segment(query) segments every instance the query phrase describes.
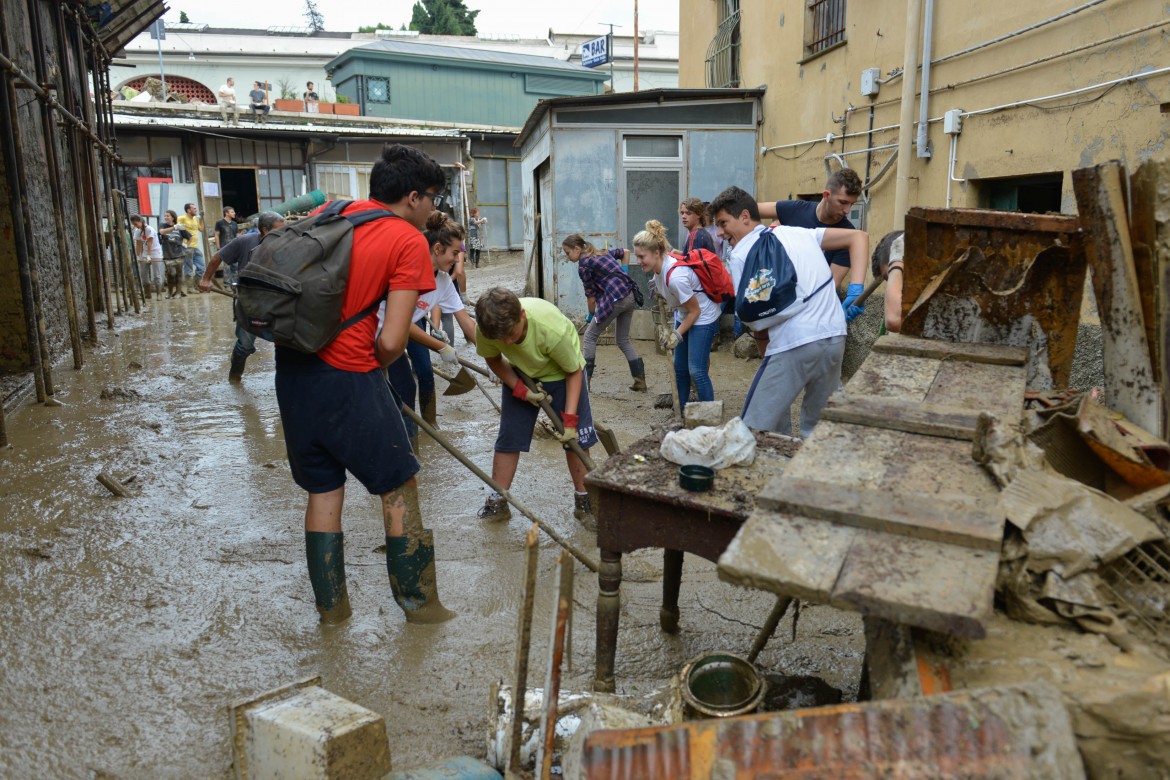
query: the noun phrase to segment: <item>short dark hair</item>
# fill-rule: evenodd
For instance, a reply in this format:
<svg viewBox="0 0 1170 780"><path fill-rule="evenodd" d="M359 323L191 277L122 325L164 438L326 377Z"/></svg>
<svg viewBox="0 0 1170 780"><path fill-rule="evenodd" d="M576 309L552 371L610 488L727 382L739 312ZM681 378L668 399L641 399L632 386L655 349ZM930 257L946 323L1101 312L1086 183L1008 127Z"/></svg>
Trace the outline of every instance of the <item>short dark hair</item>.
<svg viewBox="0 0 1170 780"><path fill-rule="evenodd" d="M229 211L234 211L234 207L228 206L224 206L222 212L225 217L227 216Z"/></svg>
<svg viewBox="0 0 1170 780"><path fill-rule="evenodd" d="M475 307L477 326L486 338L500 341L511 332L521 320L522 308L518 297L514 292L502 287L493 287L478 298Z"/></svg>
<svg viewBox="0 0 1170 780"><path fill-rule="evenodd" d="M745 209L753 221L760 222L760 217L758 204L754 197L741 188L734 185L725 189L711 201L708 208L712 217L720 211L724 211L732 217L738 217Z"/></svg>
<svg viewBox="0 0 1170 780"><path fill-rule="evenodd" d="M875 278L881 278L890 262L890 256L893 243L898 237L903 235L903 230L896 230L886 234L879 242L873 252L871 258L871 267Z"/></svg>
<svg viewBox="0 0 1170 780"><path fill-rule="evenodd" d="M183 206L185 211L191 208L196 207L196 203L187 203Z"/></svg>
<svg viewBox="0 0 1170 780"><path fill-rule="evenodd" d="M134 223L145 223L144 217L138 214L134 214L129 217L129 222Z"/></svg>
<svg viewBox="0 0 1170 780"><path fill-rule="evenodd" d="M431 187L445 187L446 177L436 161L418 149L400 144L386 145L372 170L370 178L370 197L383 203L394 203L406 197L412 192L422 192Z"/></svg>
<svg viewBox="0 0 1170 780"><path fill-rule="evenodd" d="M843 188L848 195L854 197L860 197L863 187L861 179L853 169L847 168L841 168L829 176L824 188L831 193Z"/></svg>

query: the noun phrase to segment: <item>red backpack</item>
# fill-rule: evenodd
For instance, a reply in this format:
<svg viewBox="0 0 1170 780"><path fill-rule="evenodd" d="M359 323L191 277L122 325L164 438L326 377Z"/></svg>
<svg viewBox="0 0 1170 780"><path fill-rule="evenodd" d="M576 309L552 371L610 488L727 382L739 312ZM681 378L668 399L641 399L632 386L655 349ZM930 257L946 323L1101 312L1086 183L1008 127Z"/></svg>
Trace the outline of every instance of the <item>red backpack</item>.
<svg viewBox="0 0 1170 780"><path fill-rule="evenodd" d="M735 289L730 275L718 256L706 249L695 249L684 255L673 253L669 254L676 262L666 276L666 284L669 285L670 275L677 267L684 266L691 269L697 276L704 293L715 303L723 303L735 299Z"/></svg>

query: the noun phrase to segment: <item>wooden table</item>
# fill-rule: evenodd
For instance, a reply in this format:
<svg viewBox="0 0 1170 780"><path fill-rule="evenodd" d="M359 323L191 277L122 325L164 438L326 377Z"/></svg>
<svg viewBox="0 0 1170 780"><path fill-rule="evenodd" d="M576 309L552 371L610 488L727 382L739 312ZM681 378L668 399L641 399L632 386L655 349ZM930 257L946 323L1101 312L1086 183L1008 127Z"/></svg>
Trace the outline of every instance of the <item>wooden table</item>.
<svg viewBox="0 0 1170 780"><path fill-rule="evenodd" d="M800 441L764 432L757 433L757 457L751 466L732 467L718 472L712 492L692 493L678 486L678 466L660 457L659 448L666 430L660 430L638 441L586 477L586 484L597 493L597 535L600 552L599 589L597 614L595 691L614 692L615 686L614 668L620 611L621 554L644 548L664 549L663 604L659 614L662 630L675 634L679 623L678 600L684 553L689 551L715 563L754 509L755 495L771 478L781 473L786 462L800 448Z"/></svg>

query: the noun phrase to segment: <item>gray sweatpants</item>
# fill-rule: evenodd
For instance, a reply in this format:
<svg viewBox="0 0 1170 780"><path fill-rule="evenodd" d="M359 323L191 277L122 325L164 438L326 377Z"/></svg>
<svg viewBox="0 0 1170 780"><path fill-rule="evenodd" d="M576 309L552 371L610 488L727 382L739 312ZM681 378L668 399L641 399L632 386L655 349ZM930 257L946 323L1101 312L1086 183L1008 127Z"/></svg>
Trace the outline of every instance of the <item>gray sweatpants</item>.
<svg viewBox="0 0 1170 780"><path fill-rule="evenodd" d="M639 355L633 345L629 335L633 313L637 309L632 292L615 304L608 318L603 322L595 319L591 321L584 332L582 345L584 358L592 362L595 358L598 338L608 325L616 319L616 343L629 362L639 359Z"/></svg>
<svg viewBox="0 0 1170 780"><path fill-rule="evenodd" d="M753 380L745 401L742 419L751 428L791 435L791 405L799 394L804 391L800 420L800 436L807 437L815 426L829 397L840 385L842 360L845 346L845 336L835 336L805 344L790 350L765 357Z"/></svg>

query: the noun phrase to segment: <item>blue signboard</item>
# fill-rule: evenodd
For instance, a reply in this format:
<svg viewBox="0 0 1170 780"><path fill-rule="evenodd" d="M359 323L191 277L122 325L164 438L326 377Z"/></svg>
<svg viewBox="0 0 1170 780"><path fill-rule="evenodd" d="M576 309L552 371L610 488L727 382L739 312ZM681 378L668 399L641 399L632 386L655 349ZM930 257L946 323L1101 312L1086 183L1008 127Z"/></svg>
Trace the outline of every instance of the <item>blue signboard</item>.
<svg viewBox="0 0 1170 780"><path fill-rule="evenodd" d="M584 67L592 68L609 63L612 59L612 35L608 35L587 41L582 44L582 63Z"/></svg>

